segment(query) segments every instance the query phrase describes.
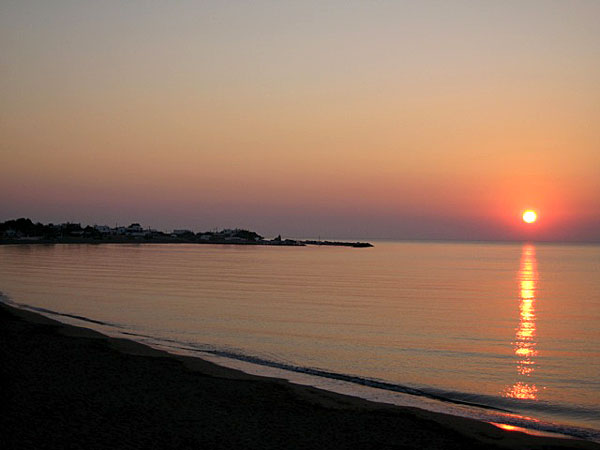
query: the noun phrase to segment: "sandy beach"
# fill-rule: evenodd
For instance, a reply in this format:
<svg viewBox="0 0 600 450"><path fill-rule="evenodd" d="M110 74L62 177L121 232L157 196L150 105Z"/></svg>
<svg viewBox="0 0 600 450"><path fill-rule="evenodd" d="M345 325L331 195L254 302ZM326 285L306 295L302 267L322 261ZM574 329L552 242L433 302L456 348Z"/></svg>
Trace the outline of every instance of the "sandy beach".
<svg viewBox="0 0 600 450"><path fill-rule="evenodd" d="M266 449L421 448L461 449L466 448L567 448L600 449L600 445L590 442L534 436L506 431L482 422L408 408L379 404L303 386L298 386L282 380L251 376L195 358L171 355L128 340L110 338L88 329L66 325L36 314L0 304L0 369L3 381L0 427L0 445L3 449L56 448L223 448Z"/></svg>

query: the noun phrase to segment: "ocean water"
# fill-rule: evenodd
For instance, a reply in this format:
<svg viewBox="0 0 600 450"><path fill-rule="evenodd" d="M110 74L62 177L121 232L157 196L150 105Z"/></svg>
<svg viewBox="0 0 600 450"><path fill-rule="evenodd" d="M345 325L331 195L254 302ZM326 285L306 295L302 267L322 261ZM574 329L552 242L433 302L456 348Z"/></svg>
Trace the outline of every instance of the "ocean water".
<svg viewBox="0 0 600 450"><path fill-rule="evenodd" d="M379 401L408 405L532 429L567 434L600 442L600 246L584 245L376 242L374 248L236 246L171 244L153 245L38 245L0 246L0 286L3 301L15 303L69 323L97 329L112 336L124 336L174 352L193 354L254 373L275 376Z"/></svg>

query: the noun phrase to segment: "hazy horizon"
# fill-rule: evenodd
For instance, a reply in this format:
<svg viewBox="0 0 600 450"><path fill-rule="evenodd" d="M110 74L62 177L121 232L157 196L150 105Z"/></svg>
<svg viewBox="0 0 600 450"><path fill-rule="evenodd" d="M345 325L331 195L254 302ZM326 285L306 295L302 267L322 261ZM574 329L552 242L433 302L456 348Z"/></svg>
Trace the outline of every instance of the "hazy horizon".
<svg viewBox="0 0 600 450"><path fill-rule="evenodd" d="M188 228L197 231L241 226L266 235L366 239L600 241L600 26L600 1L420 2L191 2L45 2L24 0L0 4L0 49L3 55L0 79L0 221L25 217L42 222L76 222L111 225L138 222L159 229ZM540 216L537 224L523 224L520 215L526 209L535 209Z"/></svg>

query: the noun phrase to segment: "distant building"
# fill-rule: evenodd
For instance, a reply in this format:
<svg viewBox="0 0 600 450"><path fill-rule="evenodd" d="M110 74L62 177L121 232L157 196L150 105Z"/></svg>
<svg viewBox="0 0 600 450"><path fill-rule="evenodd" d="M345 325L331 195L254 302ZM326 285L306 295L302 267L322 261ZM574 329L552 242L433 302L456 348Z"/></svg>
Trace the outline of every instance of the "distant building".
<svg viewBox="0 0 600 450"><path fill-rule="evenodd" d="M112 233L112 229L108 226L102 225L94 225L94 229L101 233L102 234L110 234Z"/></svg>
<svg viewBox="0 0 600 450"><path fill-rule="evenodd" d="M127 228L122 226L118 227L116 227L112 229L113 234L120 235L125 235L127 232Z"/></svg>
<svg viewBox="0 0 600 450"><path fill-rule="evenodd" d="M193 240L196 236L194 232L190 230L186 229L176 229L171 233L171 237L189 240Z"/></svg>
<svg viewBox="0 0 600 450"><path fill-rule="evenodd" d="M138 223L133 223L128 227L126 229L126 233L124 233L128 236L137 237L144 237L151 234L149 230L144 230L140 224Z"/></svg>
<svg viewBox="0 0 600 450"><path fill-rule="evenodd" d="M127 232L128 234L144 232L142 226L138 223L133 223L128 227L127 228Z"/></svg>

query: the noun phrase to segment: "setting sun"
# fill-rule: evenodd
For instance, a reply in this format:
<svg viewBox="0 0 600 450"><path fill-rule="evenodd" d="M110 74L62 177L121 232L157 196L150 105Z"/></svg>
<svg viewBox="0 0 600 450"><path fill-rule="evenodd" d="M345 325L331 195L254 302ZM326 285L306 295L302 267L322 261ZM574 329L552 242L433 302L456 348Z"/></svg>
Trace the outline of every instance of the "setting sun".
<svg viewBox="0 0 600 450"><path fill-rule="evenodd" d="M531 210L528 210L524 212L522 217L524 222L528 223L532 223L536 222L537 218L537 214L535 211Z"/></svg>

